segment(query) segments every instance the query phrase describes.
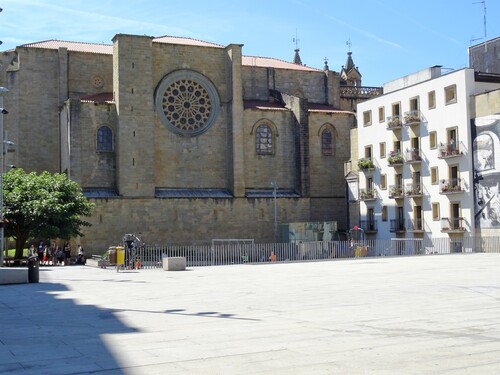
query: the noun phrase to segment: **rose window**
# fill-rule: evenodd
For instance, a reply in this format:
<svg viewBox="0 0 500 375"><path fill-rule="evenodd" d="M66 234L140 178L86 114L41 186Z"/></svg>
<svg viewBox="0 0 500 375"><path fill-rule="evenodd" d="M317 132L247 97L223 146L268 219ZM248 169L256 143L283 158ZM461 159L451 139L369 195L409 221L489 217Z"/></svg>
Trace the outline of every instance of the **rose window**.
<svg viewBox="0 0 500 375"><path fill-rule="evenodd" d="M218 113L219 99L216 91L212 83L203 76L195 72L183 70L185 71L178 71L165 77L159 85L156 96L156 109L161 121L170 130L177 134L187 136L195 136L201 134L209 129L213 124Z"/></svg>

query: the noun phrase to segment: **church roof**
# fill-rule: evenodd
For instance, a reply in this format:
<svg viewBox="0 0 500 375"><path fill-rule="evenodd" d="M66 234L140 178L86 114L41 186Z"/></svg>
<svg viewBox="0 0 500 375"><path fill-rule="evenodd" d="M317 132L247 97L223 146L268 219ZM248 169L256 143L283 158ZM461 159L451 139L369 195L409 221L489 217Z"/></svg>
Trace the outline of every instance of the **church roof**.
<svg viewBox="0 0 500 375"><path fill-rule="evenodd" d="M196 39L182 37L166 36L160 37L154 37L153 42L161 43L176 44L196 46L203 46L217 48L225 48L224 46L217 44Z"/></svg>
<svg viewBox="0 0 500 375"><path fill-rule="evenodd" d="M107 54L112 55L113 49L111 44L104 44L90 43L78 42L66 41L51 39L53 40L48 40L21 45L20 47L35 48L53 49L66 48L70 51L100 54Z"/></svg>
<svg viewBox="0 0 500 375"><path fill-rule="evenodd" d="M113 44L104 44L79 42L65 41L53 39L30 43L22 45L19 47L32 48L57 49L62 48L66 48L70 51L77 52L113 55ZM295 70L320 72L320 69L313 68L274 58L251 56L242 56L242 62L243 66L259 67L285 69ZM224 46L217 44L190 38L167 36L163 36L151 39L156 43L163 43L205 47L218 48L225 48Z"/></svg>
<svg viewBox="0 0 500 375"><path fill-rule="evenodd" d="M273 68L286 69L308 71L320 72L322 70L302 65L298 65L294 63L278 59L272 58L263 57L247 56L242 56L242 63L244 66L259 67L269 67Z"/></svg>

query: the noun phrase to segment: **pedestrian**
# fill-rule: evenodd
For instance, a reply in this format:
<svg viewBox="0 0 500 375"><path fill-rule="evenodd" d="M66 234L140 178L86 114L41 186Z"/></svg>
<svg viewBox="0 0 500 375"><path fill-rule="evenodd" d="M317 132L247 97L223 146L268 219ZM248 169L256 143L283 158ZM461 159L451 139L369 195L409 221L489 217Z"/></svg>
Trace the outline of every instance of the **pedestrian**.
<svg viewBox="0 0 500 375"><path fill-rule="evenodd" d="M43 240L40 240L39 244L37 248L37 254L39 259L40 265L43 261L44 253L44 245Z"/></svg>
<svg viewBox="0 0 500 375"><path fill-rule="evenodd" d="M65 265L69 265L70 263L71 254L71 250L70 243L67 241L64 245L63 251L64 253L64 259L65 257L64 263Z"/></svg>

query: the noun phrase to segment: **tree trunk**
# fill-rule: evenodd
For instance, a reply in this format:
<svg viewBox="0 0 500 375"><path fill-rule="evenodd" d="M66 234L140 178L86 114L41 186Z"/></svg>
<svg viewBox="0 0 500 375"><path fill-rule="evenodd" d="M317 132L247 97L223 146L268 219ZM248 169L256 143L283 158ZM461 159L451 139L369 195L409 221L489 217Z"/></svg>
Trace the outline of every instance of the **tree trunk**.
<svg viewBox="0 0 500 375"><path fill-rule="evenodd" d="M23 258L24 246L26 242L26 238L22 237L18 237L14 240L16 240L16 244L15 259L19 259Z"/></svg>

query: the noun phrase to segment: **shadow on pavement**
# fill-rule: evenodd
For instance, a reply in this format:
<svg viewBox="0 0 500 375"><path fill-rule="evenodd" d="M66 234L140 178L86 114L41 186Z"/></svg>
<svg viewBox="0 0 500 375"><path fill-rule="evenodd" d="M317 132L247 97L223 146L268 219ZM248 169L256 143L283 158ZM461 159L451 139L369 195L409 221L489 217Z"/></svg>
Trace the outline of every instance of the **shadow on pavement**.
<svg viewBox="0 0 500 375"><path fill-rule="evenodd" d="M79 374L83 373L120 374L124 373L101 337L106 334L127 333L136 332L122 323L115 315L113 311L98 308L91 305L79 305L74 301L59 294L68 290L64 285L55 283L0 285L0 374Z"/></svg>

